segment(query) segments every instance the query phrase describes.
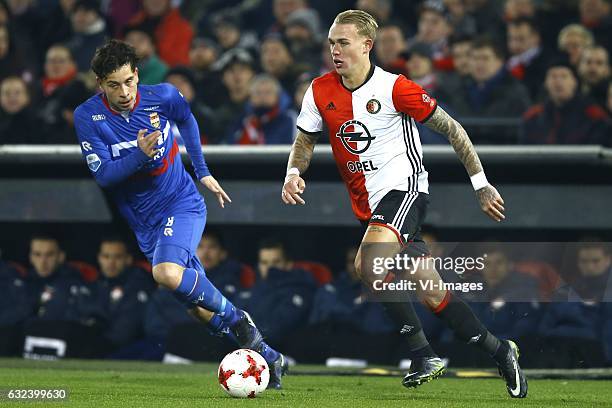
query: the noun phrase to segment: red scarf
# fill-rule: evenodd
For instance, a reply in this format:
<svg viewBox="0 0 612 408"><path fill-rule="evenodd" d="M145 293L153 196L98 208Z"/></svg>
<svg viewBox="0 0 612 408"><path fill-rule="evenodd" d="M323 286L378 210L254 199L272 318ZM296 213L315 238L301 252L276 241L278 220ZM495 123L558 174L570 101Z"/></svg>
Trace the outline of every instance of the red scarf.
<svg viewBox="0 0 612 408"><path fill-rule="evenodd" d="M51 79L52 78L44 77L42 80L42 85L43 95L46 97L50 96L56 89L65 85L71 81L77 74L76 68L72 68L65 76Z"/></svg>
<svg viewBox="0 0 612 408"><path fill-rule="evenodd" d="M265 144L265 136L263 130L263 126L276 118L280 112L280 108L277 104L275 107L260 117L252 114L245 118L242 130L239 138L236 144L247 145L261 145Z"/></svg>

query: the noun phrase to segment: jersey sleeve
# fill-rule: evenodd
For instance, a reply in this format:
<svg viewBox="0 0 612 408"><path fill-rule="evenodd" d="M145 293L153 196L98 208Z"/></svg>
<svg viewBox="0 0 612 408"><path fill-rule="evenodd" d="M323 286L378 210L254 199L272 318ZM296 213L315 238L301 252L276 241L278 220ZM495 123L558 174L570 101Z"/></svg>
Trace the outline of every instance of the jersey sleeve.
<svg viewBox="0 0 612 408"><path fill-rule="evenodd" d="M320 113L315 103L312 82L304 96L300 113L297 119L297 128L301 131L308 134L317 133L321 132L323 128L323 121Z"/></svg>
<svg viewBox="0 0 612 408"><path fill-rule="evenodd" d="M186 150L192 162L198 180L203 177L211 175L204 158L200 139L199 128L196 120L191 111L190 104L178 90L177 88L169 84L163 84L164 90L167 94L164 99L166 100L166 113L169 119L175 122L184 141Z"/></svg>
<svg viewBox="0 0 612 408"><path fill-rule="evenodd" d="M109 187L118 183L126 179L140 169L150 158L140 149L135 149L124 157L113 161L106 146L100 138L91 116L81 106L74 111L74 122L77 135L83 156L90 171L98 184L102 187Z"/></svg>
<svg viewBox="0 0 612 408"><path fill-rule="evenodd" d="M421 87L417 84L409 80L404 75L399 75L394 84L392 94L393 103L397 111L405 113L422 123L428 120L435 111L437 107L437 101L432 97Z"/></svg>

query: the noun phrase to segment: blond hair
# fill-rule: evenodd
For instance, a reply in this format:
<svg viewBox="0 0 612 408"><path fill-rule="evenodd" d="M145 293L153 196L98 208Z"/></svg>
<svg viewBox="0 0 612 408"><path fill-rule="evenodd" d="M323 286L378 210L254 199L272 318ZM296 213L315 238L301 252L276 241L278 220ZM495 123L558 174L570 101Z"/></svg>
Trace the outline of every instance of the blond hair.
<svg viewBox="0 0 612 408"><path fill-rule="evenodd" d="M568 36L572 34L578 34L583 38L584 42L584 46L590 46L594 44L594 38L592 33L587 29L583 26L579 24L569 24L562 29L558 35L558 45L559 49L563 50L565 46L565 42Z"/></svg>
<svg viewBox="0 0 612 408"><path fill-rule="evenodd" d="M339 13L334 20L334 24L353 24L356 26L358 34L374 41L376 37L376 33L378 28L378 24L372 15L362 10L346 10L346 11Z"/></svg>

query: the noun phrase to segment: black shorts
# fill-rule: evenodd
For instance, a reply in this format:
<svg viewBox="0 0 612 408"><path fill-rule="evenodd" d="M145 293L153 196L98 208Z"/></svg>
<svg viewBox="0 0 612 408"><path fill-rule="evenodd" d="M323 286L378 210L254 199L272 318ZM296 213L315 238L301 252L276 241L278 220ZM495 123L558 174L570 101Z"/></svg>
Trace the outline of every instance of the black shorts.
<svg viewBox="0 0 612 408"><path fill-rule="evenodd" d="M374 211L369 221L362 221L362 225L364 232L369 225L380 225L390 229L395 233L400 243L405 247L416 250L415 253L424 254L430 254L427 246L420 236L421 226L424 221L429 201L429 195L425 193L391 190L383 197Z"/></svg>

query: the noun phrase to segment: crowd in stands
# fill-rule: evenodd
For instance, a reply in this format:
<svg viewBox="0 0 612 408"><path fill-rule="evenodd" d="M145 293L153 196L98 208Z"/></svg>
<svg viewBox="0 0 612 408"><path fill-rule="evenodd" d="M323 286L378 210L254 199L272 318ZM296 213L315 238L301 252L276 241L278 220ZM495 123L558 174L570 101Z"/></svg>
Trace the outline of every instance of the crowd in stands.
<svg viewBox="0 0 612 408"><path fill-rule="evenodd" d="M29 339L60 339L67 344L62 355L55 349L51 356L160 360L169 354L186 358L216 360L233 345L206 334L205 326L197 322L171 291L155 285L148 262L135 260L122 237L107 237L100 241L96 266L80 261L68 261L59 241L51 235L36 235L31 238L28 268L14 262L0 260L0 355L40 356L50 352L44 343L33 346ZM365 358L371 361L391 363L407 354L400 334L396 333L382 306L366 292L355 275L356 248L347 249L345 270L335 271L320 263L294 259L279 239L264 239L259 244L257 265L252 267L231 257L220 234L211 229L202 238L196 252L210 279L235 306L248 310L270 343L302 362L324 362L327 357ZM483 249L487 254L483 270L460 277L454 270L439 270L446 281L482 283L484 290L460 293L491 332L505 338L519 339L528 366L563 367L592 367L612 364L612 255L606 243L590 240L578 244L562 269L537 259L516 259L500 244L490 243ZM431 343L458 365L487 364L485 356L480 356L453 339L451 331L421 303L414 303ZM424 234L434 256L441 256L442 250L433 234Z"/></svg>
<svg viewBox="0 0 612 408"><path fill-rule="evenodd" d="M326 34L337 12L356 7L372 13L380 24L372 58L383 69L407 76L431 93L448 112L460 119L476 143L535 144L592 144L611 145L612 86L610 80L610 58L612 31L612 2L608 0L346 0L339 1L303 0L202 0L0 0L0 144L75 144L72 113L75 107L97 92L96 78L88 67L96 48L110 38L120 38L134 46L142 60L138 65L140 84L154 84L164 81L175 85L190 103L199 124L203 144L290 144L295 136L295 121L305 91L313 78L332 69ZM423 128L422 143L446 143L442 137Z"/></svg>

